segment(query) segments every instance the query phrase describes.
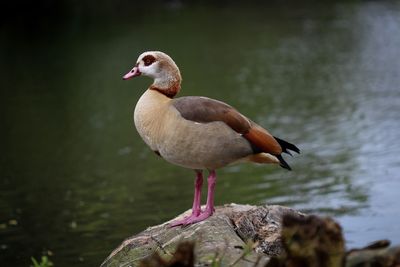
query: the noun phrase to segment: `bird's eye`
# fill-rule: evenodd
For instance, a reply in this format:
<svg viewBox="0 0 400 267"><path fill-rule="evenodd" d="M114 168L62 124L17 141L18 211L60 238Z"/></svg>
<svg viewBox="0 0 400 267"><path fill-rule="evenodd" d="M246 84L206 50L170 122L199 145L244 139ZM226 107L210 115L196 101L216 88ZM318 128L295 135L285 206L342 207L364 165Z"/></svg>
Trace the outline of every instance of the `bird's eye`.
<svg viewBox="0 0 400 267"><path fill-rule="evenodd" d="M145 66L148 66L152 64L156 61L155 57L151 55L148 55L144 57L143 60Z"/></svg>

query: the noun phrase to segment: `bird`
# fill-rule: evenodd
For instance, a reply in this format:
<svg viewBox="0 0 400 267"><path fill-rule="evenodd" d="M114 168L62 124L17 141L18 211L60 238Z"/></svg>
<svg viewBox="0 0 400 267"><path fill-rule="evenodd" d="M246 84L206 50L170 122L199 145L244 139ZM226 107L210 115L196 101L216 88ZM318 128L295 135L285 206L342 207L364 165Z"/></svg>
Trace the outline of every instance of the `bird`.
<svg viewBox="0 0 400 267"><path fill-rule="evenodd" d="M188 225L200 222L213 215L215 210L214 203L214 196L216 181L216 170L229 165L243 162L266 163L277 164L290 171L291 168L282 156L282 152L292 155L291 151L301 153L298 147L282 139L273 136L265 129L242 114L235 108L221 101L201 96L186 96L174 98L180 92L182 78L178 67L172 58L162 51L148 51L140 54L134 66L122 79L126 80L143 75L152 78L153 82L138 100L134 110L134 124L143 141L159 156L168 162L182 167L194 170L196 174L194 196L191 214L181 219L170 222L171 227ZM207 200L204 210L201 206L201 192L203 181L203 171L208 171L207 186Z"/></svg>

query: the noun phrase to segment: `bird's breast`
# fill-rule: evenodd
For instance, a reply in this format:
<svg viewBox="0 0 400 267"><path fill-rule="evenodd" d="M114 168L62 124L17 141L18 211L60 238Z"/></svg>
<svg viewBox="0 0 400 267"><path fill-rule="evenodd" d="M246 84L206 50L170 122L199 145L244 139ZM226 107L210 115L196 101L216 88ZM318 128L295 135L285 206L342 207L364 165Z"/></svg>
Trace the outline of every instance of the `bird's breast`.
<svg viewBox="0 0 400 267"><path fill-rule="evenodd" d="M158 150L158 146L160 141L163 137L162 129L164 122L165 118L165 114L168 109L168 105L169 99L157 92L153 90L147 90L141 97L137 103L134 112L134 120L135 126L139 134L147 145L154 151Z"/></svg>

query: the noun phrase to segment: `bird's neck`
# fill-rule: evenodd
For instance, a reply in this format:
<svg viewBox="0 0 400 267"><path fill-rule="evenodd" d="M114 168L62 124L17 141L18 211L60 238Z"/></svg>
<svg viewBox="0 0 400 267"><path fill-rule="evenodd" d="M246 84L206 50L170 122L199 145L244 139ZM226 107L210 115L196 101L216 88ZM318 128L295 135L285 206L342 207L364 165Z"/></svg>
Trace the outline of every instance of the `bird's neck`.
<svg viewBox="0 0 400 267"><path fill-rule="evenodd" d="M172 98L177 94L179 93L181 86L181 81L182 79L179 70L172 72L165 75L159 78L155 78L153 83L149 88L149 89L158 91L159 92L165 95L170 98Z"/></svg>

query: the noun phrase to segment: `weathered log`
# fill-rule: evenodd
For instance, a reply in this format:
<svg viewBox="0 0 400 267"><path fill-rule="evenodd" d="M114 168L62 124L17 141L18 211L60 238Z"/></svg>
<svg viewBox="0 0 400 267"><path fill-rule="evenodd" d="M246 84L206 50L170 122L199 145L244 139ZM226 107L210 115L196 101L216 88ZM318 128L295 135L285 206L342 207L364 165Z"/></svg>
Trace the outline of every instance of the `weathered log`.
<svg viewBox="0 0 400 267"><path fill-rule="evenodd" d="M299 267L400 267L400 246L388 248L390 242L386 240L376 242L364 248L345 251L345 244L340 225L330 218L321 218L313 215L308 216L292 209L280 206L255 206L230 204L217 208L215 215L202 222L185 227L169 228L169 222L150 228L124 241L103 263L100 267L133 266L147 267L198 266L236 266ZM189 214L189 210L175 219Z"/></svg>
<svg viewBox="0 0 400 267"><path fill-rule="evenodd" d="M215 214L205 221L185 227L169 227L169 222L149 228L142 232L127 239L116 249L110 255L100 267L134 266L138 266L140 261L157 252L163 257L167 258L171 257L178 244L184 241L192 241L195 245L195 264L199 266L208 265L214 261L220 261L221 266L227 266L234 263L238 266L255 266L255 262L259 266L264 266L270 257L278 255L283 251L280 237L282 216L289 214L296 217L302 217L306 215L292 209L280 206L256 206L231 204L216 208ZM188 215L190 211L188 211L174 219ZM249 246L255 248L249 250Z"/></svg>

